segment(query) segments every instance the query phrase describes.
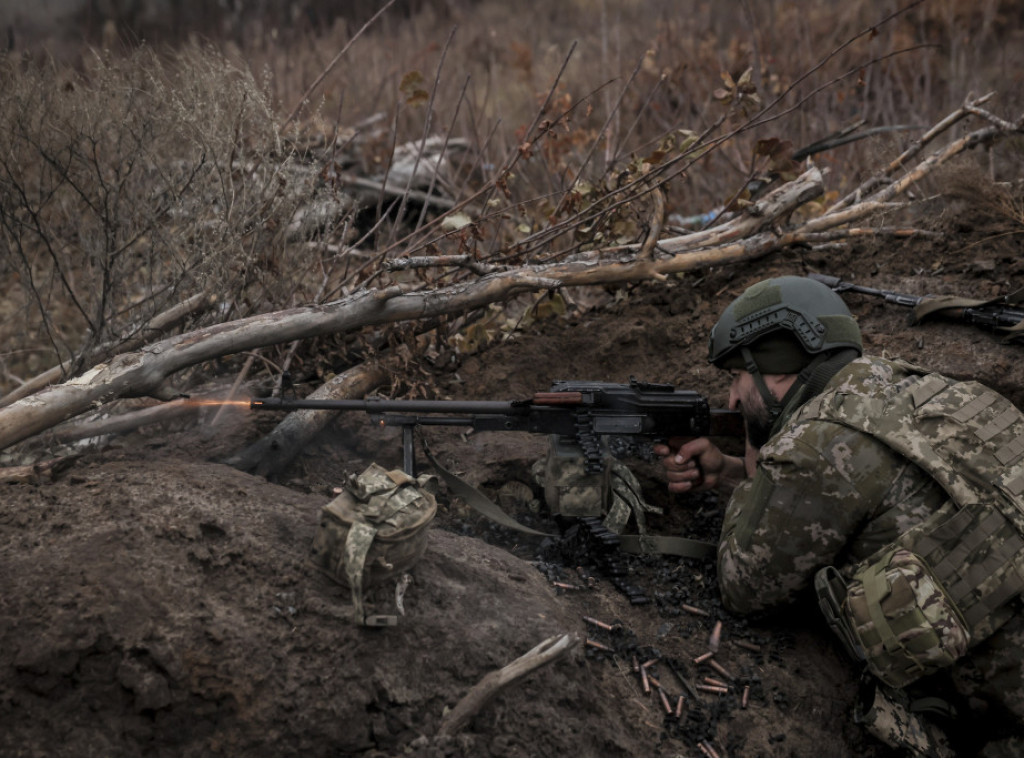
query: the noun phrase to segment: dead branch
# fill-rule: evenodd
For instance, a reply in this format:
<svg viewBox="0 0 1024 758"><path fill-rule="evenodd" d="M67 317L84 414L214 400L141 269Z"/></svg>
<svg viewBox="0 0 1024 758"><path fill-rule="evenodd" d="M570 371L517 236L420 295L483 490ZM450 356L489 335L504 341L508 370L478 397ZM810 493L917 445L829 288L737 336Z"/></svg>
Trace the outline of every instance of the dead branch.
<svg viewBox="0 0 1024 758"><path fill-rule="evenodd" d="M796 179L775 189L749 207L745 213L725 223L710 229L661 240L657 247L664 252L673 253L698 247L712 247L753 235L772 224L777 219L784 218L805 203L823 193L824 186L820 170L812 166Z"/></svg>
<svg viewBox="0 0 1024 758"><path fill-rule="evenodd" d="M151 396L169 400L180 394L166 381L178 371L201 362L265 346L334 333L348 333L369 326L462 313L517 294L567 286L623 283L762 257L789 241L772 230L728 245L651 261L637 261L628 256L617 259L528 266L433 290L411 291L396 285L380 290L363 290L331 303L266 313L180 335L117 356L64 383L47 387L0 410L0 450L101 404L122 397Z"/></svg>
<svg viewBox="0 0 1024 758"><path fill-rule="evenodd" d="M392 259L384 263L385 269L390 271L452 266L463 267L481 276L500 270L497 266L480 262L468 255L459 255L419 256Z"/></svg>
<svg viewBox="0 0 1024 758"><path fill-rule="evenodd" d="M72 454L28 465L0 468L0 483L37 483L54 479L56 475L67 468L78 458L81 454Z"/></svg>
<svg viewBox="0 0 1024 758"><path fill-rule="evenodd" d="M173 400L137 410L110 416L93 421L79 423L57 428L47 438L58 443L65 443L133 431L148 424L173 422L198 415L201 408L197 403L184 399Z"/></svg>
<svg viewBox="0 0 1024 758"><path fill-rule="evenodd" d="M313 410L301 410L289 414L272 432L225 462L236 468L270 478L282 471L295 457L307 443L336 416L337 412ZM389 373L382 364L361 365L334 377L308 396L314 399L360 398L389 381Z"/></svg>
<svg viewBox="0 0 1024 758"><path fill-rule="evenodd" d="M319 85L333 69L358 38L389 8L394 4L395 0L388 0L355 34L330 62L304 93L284 123L283 128L288 126L296 117L303 106Z"/></svg>
<svg viewBox="0 0 1024 758"><path fill-rule="evenodd" d="M499 670L490 672L463 697L455 707L444 716L438 731L438 736L450 736L456 734L464 728L479 711L504 689L538 669L562 657L574 648L578 641L578 636L570 634L566 634L559 637L548 638L525 654Z"/></svg>
<svg viewBox="0 0 1024 758"><path fill-rule="evenodd" d="M417 201L425 205L432 205L444 210L449 210L455 207L455 201L437 194L408 188L396 185L390 181L386 182L360 177L340 172L337 179L343 184L364 189L375 190L381 193L401 198L406 198Z"/></svg>
<svg viewBox="0 0 1024 758"><path fill-rule="evenodd" d="M170 329L189 316L212 307L217 299L204 293L198 293L152 318L147 324L141 336L116 344L112 343L100 347L85 359L85 366L107 358L115 352L135 349L143 345L155 335ZM0 408L29 395L44 387L60 380L67 366L58 365L27 381L0 399Z"/></svg>
<svg viewBox="0 0 1024 758"><path fill-rule="evenodd" d="M920 138L916 140L881 172L867 179L854 190L832 205L826 213L831 213L859 202L867 195L886 183L900 168L917 155L938 136L971 114L971 110L985 103L995 95L991 92L974 100L968 99L962 107L951 113L927 130Z"/></svg>
<svg viewBox="0 0 1024 758"><path fill-rule="evenodd" d="M226 355L331 333L347 333L382 324L427 319L471 311L520 293L572 286L604 285L656 279L672 274L753 260L873 215L905 206L895 199L938 166L977 144L988 144L1010 133L1024 133L1024 118L1020 118L1009 133L998 122L972 132L928 156L897 181L891 182L856 204L826 213L787 230L791 213L823 191L821 172L813 167L792 182L777 188L731 221L706 231L661 240L655 249L663 255L652 260L638 260L639 245L593 251L566 262L530 265L490 273L473 280L428 290L425 285L405 286L394 285L378 290L363 289L334 302L263 314L172 337L119 355L76 378L21 399L0 410L0 450L108 401L124 397L152 396L171 400L176 394L166 381L183 368Z"/></svg>

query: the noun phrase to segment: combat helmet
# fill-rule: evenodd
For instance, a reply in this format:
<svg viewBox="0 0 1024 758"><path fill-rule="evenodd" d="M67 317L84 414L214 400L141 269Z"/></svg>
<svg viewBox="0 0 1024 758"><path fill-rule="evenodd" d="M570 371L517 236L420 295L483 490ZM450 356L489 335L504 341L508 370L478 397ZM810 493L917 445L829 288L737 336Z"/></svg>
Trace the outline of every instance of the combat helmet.
<svg viewBox="0 0 1024 758"><path fill-rule="evenodd" d="M798 391L813 378L822 385L839 367L829 358L841 354L843 364L864 353L860 329L842 298L823 283L800 276L783 276L762 281L751 286L728 306L712 329L709 340L709 362L722 369L745 369L752 374L768 410L777 418L790 395L780 401L769 392L762 378L763 374L799 374L791 393ZM830 363L823 371L818 369L826 362Z"/></svg>

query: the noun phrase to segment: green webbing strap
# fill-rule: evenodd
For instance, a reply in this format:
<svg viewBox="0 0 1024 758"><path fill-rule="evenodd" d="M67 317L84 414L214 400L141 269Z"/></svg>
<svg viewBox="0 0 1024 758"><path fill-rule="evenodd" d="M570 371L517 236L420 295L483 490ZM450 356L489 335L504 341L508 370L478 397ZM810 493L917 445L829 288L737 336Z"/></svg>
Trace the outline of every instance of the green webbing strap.
<svg viewBox="0 0 1024 758"><path fill-rule="evenodd" d="M916 698L911 700L908 707L911 713L924 713L948 719L955 719L958 715L957 710L953 704L942 698L934 696Z"/></svg>
<svg viewBox="0 0 1024 758"><path fill-rule="evenodd" d="M420 441L430 463L439 473L451 492L460 498L468 505L479 513L505 527L536 536L549 537L556 537L557 535L539 531L521 524L506 513L492 501L464 480L446 469L434 458L423 440Z"/></svg>
<svg viewBox="0 0 1024 758"><path fill-rule="evenodd" d="M620 549L626 552L643 555L657 553L690 558L705 559L714 557L717 552L717 544L677 536L631 535L621 535L620 540Z"/></svg>
<svg viewBox="0 0 1024 758"><path fill-rule="evenodd" d="M890 587L886 576L885 567L891 559L891 554L887 559L878 561L872 568L871 572L865 572L861 575L863 584L864 598L868 612L880 640L887 651L892 652L902 649L902 645L897 638L882 610L882 602L889 593Z"/></svg>

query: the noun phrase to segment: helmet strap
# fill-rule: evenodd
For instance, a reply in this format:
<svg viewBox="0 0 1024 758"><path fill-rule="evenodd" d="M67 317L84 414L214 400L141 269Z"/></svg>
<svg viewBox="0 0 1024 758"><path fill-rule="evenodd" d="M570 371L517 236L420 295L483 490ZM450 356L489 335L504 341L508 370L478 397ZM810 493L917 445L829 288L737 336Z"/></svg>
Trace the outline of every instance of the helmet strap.
<svg viewBox="0 0 1024 758"><path fill-rule="evenodd" d="M820 393L831 378L843 367L859 356L859 352L852 348L816 355L809 364L801 370L794 382L781 400L776 397L767 386L750 350L744 345L740 350L748 371L752 376L773 424L773 433L778 431L778 421L784 411L799 395L801 404Z"/></svg>
<svg viewBox="0 0 1024 758"><path fill-rule="evenodd" d="M760 370L751 352L747 346L741 346L740 351L746 365L746 370L750 373L761 396L773 425L785 406L770 390L767 386Z"/></svg>

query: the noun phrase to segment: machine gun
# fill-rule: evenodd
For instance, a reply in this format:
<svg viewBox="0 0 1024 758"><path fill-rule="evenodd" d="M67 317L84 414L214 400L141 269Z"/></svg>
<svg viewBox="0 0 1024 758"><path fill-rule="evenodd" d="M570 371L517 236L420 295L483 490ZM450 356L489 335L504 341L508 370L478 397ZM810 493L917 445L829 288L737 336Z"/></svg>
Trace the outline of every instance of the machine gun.
<svg viewBox="0 0 1024 758"><path fill-rule="evenodd" d="M548 392L539 392L526 401L461 401L366 399L325 400L311 399L257 398L250 401L252 410L291 410L306 409L367 412L374 423L384 426L400 426L403 433L403 469L415 476L414 428L420 425L468 427L475 431L515 431L557 435L575 442L583 453L586 473L598 473L604 469L602 440L607 441L608 451L616 458L635 457L648 461L653 459L653 445L678 437L725 436L743 438L744 428L741 415L734 411L711 409L706 398L692 390L677 390L672 384L648 383L631 378L628 384L582 381L556 381Z"/></svg>
<svg viewBox="0 0 1024 758"><path fill-rule="evenodd" d="M824 284L839 294L851 292L884 298L885 302L914 309L911 317L912 323L918 323L928 317L937 316L958 320L988 329L1007 332L1010 339L1023 336L1018 333L1024 330L1024 310L1011 307L1024 300L1024 289L1017 292L987 301L949 296L917 296L867 287L843 280L837 277L813 273L808 277Z"/></svg>

